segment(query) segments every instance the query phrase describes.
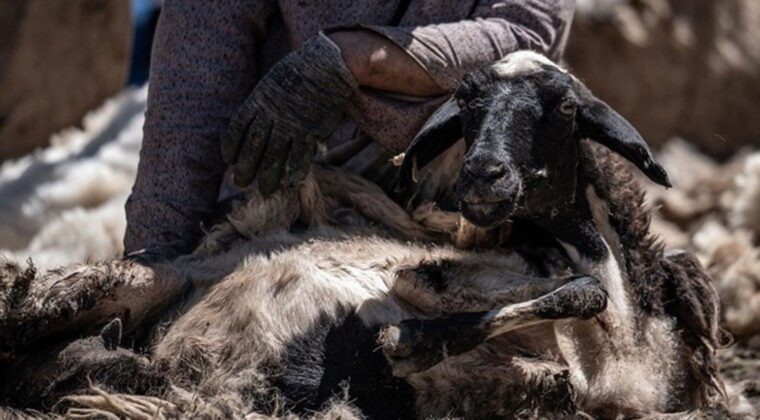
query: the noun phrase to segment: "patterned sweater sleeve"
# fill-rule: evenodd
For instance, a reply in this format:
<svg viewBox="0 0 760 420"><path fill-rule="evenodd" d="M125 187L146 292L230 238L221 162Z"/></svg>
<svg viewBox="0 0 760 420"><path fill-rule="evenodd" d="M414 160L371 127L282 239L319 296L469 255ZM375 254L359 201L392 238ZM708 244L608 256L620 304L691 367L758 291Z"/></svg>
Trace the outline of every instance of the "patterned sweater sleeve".
<svg viewBox="0 0 760 420"><path fill-rule="evenodd" d="M476 4L469 18L461 21L413 27L363 26L364 29L373 31L385 37L407 52L429 73L439 86L447 91L453 91L465 74L517 50L528 49L540 52L555 60L559 59L564 49L574 12L575 0L484 0ZM355 97L355 106L351 108L350 115L367 134L394 152L402 151L441 99L437 98L415 103L411 103L369 91L359 91Z"/></svg>
<svg viewBox="0 0 760 420"><path fill-rule="evenodd" d="M126 205L127 225L125 252L129 253L143 249L161 253L183 253L192 248L202 233L200 224L213 213L225 167L219 149L219 136L226 129L231 115L242 103L257 79L255 57L256 40L264 36L266 20L274 8L269 0L228 0L222 5L204 0L166 0L161 13L153 48L147 113L137 179Z"/></svg>

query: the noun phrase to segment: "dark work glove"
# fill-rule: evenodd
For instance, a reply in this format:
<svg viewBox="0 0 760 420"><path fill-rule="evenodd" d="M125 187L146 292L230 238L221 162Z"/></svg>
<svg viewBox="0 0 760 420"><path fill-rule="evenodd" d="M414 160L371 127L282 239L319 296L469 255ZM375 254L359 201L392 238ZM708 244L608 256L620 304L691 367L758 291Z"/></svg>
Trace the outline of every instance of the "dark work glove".
<svg viewBox="0 0 760 420"><path fill-rule="evenodd" d="M258 174L261 193L267 195L278 189L283 176L287 174L290 183L298 183L303 179L315 150L316 140L328 137L336 128L343 114L344 107L357 83L343 61L340 49L324 35L320 33L283 58L261 79L243 105L232 118L228 133L221 140L222 157L228 165L235 165L234 176L236 185L247 186Z"/></svg>

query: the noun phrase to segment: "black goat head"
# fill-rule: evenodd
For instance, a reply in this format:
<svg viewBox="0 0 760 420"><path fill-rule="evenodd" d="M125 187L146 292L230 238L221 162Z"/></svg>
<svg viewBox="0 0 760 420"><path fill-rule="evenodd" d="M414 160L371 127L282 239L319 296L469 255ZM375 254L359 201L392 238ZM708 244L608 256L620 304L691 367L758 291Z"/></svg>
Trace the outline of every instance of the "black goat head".
<svg viewBox="0 0 760 420"><path fill-rule="evenodd" d="M580 81L546 58L533 52L521 51L509 55L493 65L468 74L452 97L434 113L411 143L406 152L401 170L401 190L407 190L414 178L416 169L424 166L463 137L468 148L454 191L459 198L463 215L478 226L489 227L500 223L510 216L543 211L572 203L576 193L579 141L585 138L595 140L629 160L653 181L667 187L671 186L666 173L654 159L646 143L634 127L605 103L594 96Z"/></svg>

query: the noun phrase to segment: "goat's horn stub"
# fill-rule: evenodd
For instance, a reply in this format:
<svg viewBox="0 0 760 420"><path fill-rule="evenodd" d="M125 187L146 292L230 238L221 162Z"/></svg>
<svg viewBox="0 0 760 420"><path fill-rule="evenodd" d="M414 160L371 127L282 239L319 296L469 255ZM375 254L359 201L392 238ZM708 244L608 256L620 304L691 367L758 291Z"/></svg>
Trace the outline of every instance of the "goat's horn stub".
<svg viewBox="0 0 760 420"><path fill-rule="evenodd" d="M462 137L462 127L458 104L452 99L450 99L435 111L412 141L406 151L400 170L399 189L402 194L410 190L414 181L416 169L423 167L454 144Z"/></svg>
<svg viewBox="0 0 760 420"><path fill-rule="evenodd" d="M579 110L579 131L581 136L598 142L630 161L652 181L667 188L673 187L664 168L656 162L647 144L635 128L619 114L605 103L593 97L589 93L590 98L586 100L584 105Z"/></svg>

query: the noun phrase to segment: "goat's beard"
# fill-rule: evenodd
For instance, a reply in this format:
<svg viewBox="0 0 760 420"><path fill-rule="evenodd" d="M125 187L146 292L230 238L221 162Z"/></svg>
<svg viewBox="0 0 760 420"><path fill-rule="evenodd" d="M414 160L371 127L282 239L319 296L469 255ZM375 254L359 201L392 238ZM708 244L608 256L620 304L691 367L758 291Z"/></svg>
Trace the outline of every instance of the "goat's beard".
<svg viewBox="0 0 760 420"><path fill-rule="evenodd" d="M516 207L516 200L505 200L500 202L488 203L471 203L461 202L461 209L463 217L475 225L482 228L488 229L493 228L507 221L514 211Z"/></svg>

